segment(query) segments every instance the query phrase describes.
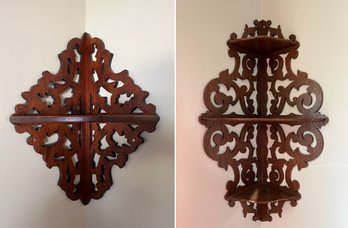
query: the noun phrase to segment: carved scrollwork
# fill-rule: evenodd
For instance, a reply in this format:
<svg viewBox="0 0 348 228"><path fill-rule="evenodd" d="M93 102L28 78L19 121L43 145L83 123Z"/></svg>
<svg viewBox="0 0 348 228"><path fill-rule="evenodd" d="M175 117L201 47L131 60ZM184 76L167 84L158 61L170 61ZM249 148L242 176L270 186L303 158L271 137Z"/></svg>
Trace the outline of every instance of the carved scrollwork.
<svg viewBox="0 0 348 228"><path fill-rule="evenodd" d="M204 147L205 151L210 158L218 162L219 167L224 168L226 171L229 165L234 169L234 179L233 183L236 185L241 181L245 183L253 181L251 177L256 175L253 174L252 165L256 161L254 155L254 151L255 149L252 141L255 137L254 133L255 129L254 124L241 124L236 127L241 127L239 135L237 131L238 130L230 131L228 127L232 127L230 124L229 126L222 124L215 124L206 130L204 138ZM246 175L239 176L238 166L249 169L242 171L245 175L248 171L252 172ZM240 159L239 155L244 154L243 159ZM235 145L231 149L231 144ZM222 149L221 147L229 144Z"/></svg>
<svg viewBox="0 0 348 228"><path fill-rule="evenodd" d="M295 74L291 68L291 60L297 58L298 54L298 50L292 50L285 56L285 63L286 71L284 75L283 70L284 59L280 55L270 57L269 62L269 66L272 74L267 77L267 81L270 82L270 91L273 98L271 101L270 114L275 116L284 115L285 108L293 107L297 107L296 114L308 116L311 115L320 115L318 112L322 104L323 93L321 88L318 83L308 78L306 73L299 71ZM287 84L281 84L281 82L287 82ZM304 91L300 90L304 87Z"/></svg>
<svg viewBox="0 0 348 228"><path fill-rule="evenodd" d="M293 168L301 169L307 167L309 162L318 157L323 149L323 138L319 129L328 122L327 117L321 114L319 110L322 104L323 94L321 87L305 73L300 71L294 73L291 68L291 61L297 58L299 45L294 34L289 37L290 41L283 38L280 27L271 28L271 21L254 21L255 27L245 27L245 31L239 40L234 32L227 43L229 47L228 55L234 60L234 67L231 73L226 70L221 72L218 78L212 79L207 85L204 91L204 101L208 111L200 116L200 120L207 128L204 138L204 150L209 157L218 163L218 166L227 170L231 170L232 178L226 184L227 191L225 198L231 207L237 202L241 202L244 216L252 212L254 220L272 221L271 213L281 215L284 203L288 200L293 207L301 197L299 191L300 183L292 178ZM265 49L261 49L260 44L270 45ZM270 40L264 37L271 36ZM255 49L256 54L251 51Z"/></svg>
<svg viewBox="0 0 348 228"><path fill-rule="evenodd" d="M214 113L225 114L237 115L237 112L227 113L230 106L240 105L241 109L240 111L245 115L253 115L255 108L255 102L252 95L255 90L254 85L258 78L253 74L255 70L256 62L256 58L250 55L245 55L242 59L242 64L240 55L235 50L231 50L229 54L235 61L234 69L230 74L227 70L220 72L219 77L210 81L206 87L204 93L204 98L205 104L209 111ZM221 88L221 84L224 86L226 91L233 91L233 94L229 93L229 94L224 93ZM238 84L237 79L245 82L241 85ZM239 69L243 69L241 73L239 73Z"/></svg>
<svg viewBox="0 0 348 228"><path fill-rule="evenodd" d="M81 39L75 38L69 41L66 50L59 54L60 68L56 74L45 71L37 84L31 87L29 91L21 93L26 103L16 105L14 117L19 116L54 116L69 115L80 116L93 115L97 116L118 115L129 115L130 122L114 122L106 121L62 123L56 122L50 123L16 124L15 128L18 133L26 132L30 135L27 140L28 144L32 145L37 153L41 154L48 167L58 167L60 174L58 184L66 193L69 198L73 200L80 199L83 204L88 204L91 199L100 199L113 183L111 172L112 167L116 165L121 168L125 165L129 154L135 151L140 144L144 141L140 134L145 131L150 132L154 131L158 120L154 121L140 121L132 119L132 115L152 115L157 116L155 106L144 101L149 93L136 86L126 70L116 73L111 70L112 53L105 49L103 41L98 38L93 38L86 32Z"/></svg>

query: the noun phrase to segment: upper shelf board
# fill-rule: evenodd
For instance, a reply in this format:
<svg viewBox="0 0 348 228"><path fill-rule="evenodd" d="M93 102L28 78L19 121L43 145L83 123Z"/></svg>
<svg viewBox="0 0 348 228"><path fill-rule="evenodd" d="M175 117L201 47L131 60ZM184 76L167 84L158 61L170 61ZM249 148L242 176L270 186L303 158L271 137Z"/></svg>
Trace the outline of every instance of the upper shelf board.
<svg viewBox="0 0 348 228"><path fill-rule="evenodd" d="M244 38L232 40L228 40L227 44L229 48L234 48L238 51L242 53L251 53L255 54L259 56L268 56L274 54L279 54L286 53L292 49L297 49L299 46L299 42L286 39L277 38L268 36L258 36L256 37Z"/></svg>

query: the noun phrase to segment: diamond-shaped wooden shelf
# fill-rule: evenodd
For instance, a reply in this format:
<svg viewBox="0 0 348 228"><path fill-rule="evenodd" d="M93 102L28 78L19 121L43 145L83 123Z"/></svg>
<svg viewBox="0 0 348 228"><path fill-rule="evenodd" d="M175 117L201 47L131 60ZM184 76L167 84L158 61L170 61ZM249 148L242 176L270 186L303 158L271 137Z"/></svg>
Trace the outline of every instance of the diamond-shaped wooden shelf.
<svg viewBox="0 0 348 228"><path fill-rule="evenodd" d="M100 199L113 183L111 172L112 167L116 165L120 168L124 167L130 153L134 152L144 141L140 134L145 131L150 132L154 131L159 118L154 105L145 103L145 100L149 93L136 86L126 70L115 74L111 68L112 54L104 48L104 44L102 40L85 33L81 39L75 38L69 41L66 50L59 54L60 68L56 74L45 71L36 85L32 86L30 90L21 94L26 103L16 105L16 112L9 118L18 133L29 132L28 144L33 146L36 152L41 154L48 167L58 167L60 174L58 184L70 199L75 200L80 199L83 204L88 204L91 199Z"/></svg>
<svg viewBox="0 0 348 228"><path fill-rule="evenodd" d="M233 178L226 183L227 191L225 198L232 207L237 201L242 205L244 216L252 212L254 220L268 221L272 220L271 214L276 213L281 216L283 204L288 201L294 206L301 197L299 190L300 186L298 181L292 179L292 170L296 167L300 169L308 166L308 162L319 156L323 148L323 139L319 129L328 122L328 117L319 113L322 102L322 90L316 82L308 78L306 73L299 71L295 74L291 68L291 60L297 58L299 45L294 35L290 35L288 40L284 38L280 26L276 28L271 27L271 21L255 21L253 28L246 25L242 37L238 39L236 34L231 34L231 39L227 42L229 56L234 59L234 67L231 73L227 70L221 72L218 78L212 79L207 85L204 91L204 101L208 111L200 116L199 121L208 128L205 134L203 143L206 154L212 159L218 162L219 167L232 170Z"/></svg>

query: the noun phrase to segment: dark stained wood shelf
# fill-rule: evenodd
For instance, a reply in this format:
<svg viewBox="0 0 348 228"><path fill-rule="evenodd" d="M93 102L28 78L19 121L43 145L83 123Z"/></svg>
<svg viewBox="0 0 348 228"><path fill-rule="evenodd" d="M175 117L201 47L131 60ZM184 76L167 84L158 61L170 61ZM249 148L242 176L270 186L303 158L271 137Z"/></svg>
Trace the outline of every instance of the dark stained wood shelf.
<svg viewBox="0 0 348 228"><path fill-rule="evenodd" d="M74 38L69 41L66 49L59 54L60 67L56 75L45 70L36 85L31 86L29 91L22 92L25 103L15 105L15 113L10 116L10 122L14 124L16 132L30 134L26 142L32 146L37 153L41 155L48 168L56 167L59 171L58 186L65 192L67 197L72 200L80 200L85 206L93 199L97 200L103 197L104 193L110 189L113 184L113 180L111 170L113 166L125 167L130 154L136 151L145 140L142 136L143 132L154 132L159 118L156 112L156 106L145 101L150 92L142 90L140 86L134 83L127 70L114 72L111 67L113 53L105 48L104 42L96 37L91 37L87 32L80 38Z"/></svg>
<svg viewBox="0 0 348 228"><path fill-rule="evenodd" d="M244 201L260 204L266 204L279 201L285 201L298 200L302 197L297 191L293 192L285 187L275 187L268 184L257 184L252 186L244 186L240 187L241 189L237 189L236 192L226 194L226 198L229 200Z"/></svg>
<svg viewBox="0 0 348 228"><path fill-rule="evenodd" d="M236 50L242 53L253 53L257 55L264 56L265 56L276 53L276 54L280 54L288 52L290 48L292 49L294 48L298 48L300 44L296 41L289 40L287 39L283 39L266 36L256 36L258 37L243 38L234 40L230 40L226 43L230 48L234 47Z"/></svg>
<svg viewBox="0 0 348 228"><path fill-rule="evenodd" d="M47 115L38 116L40 115L24 116L18 116L12 115L10 118L11 123L16 124L30 124L53 123L74 123L97 122L127 122L131 123L144 122L158 122L160 116L156 115L129 114L127 115L97 114L99 115L57 115L53 116Z"/></svg>
<svg viewBox="0 0 348 228"><path fill-rule="evenodd" d="M226 170L232 170L232 178L227 182L225 198L230 206L234 208L236 201L242 205L244 217L251 212L254 221L271 221L273 213L281 216L284 203L288 200L293 207L301 197L299 191L300 185L298 181L293 179L292 173L295 168L299 170L308 166L308 163L320 155L324 147L324 143L320 128L328 123L328 117L320 113L323 97L323 92L319 84L308 77L307 73L298 70L296 74L291 68L291 62L298 57L298 49L300 45L295 35L290 35L288 39L283 36L280 26L272 27L271 21L255 20L253 26L246 25L243 34L239 39L236 33L231 34L227 44L229 48L228 55L235 61L232 70L220 71L219 76L209 81L204 90L203 98L207 111L200 115L199 120L207 129L204 135L203 146L208 157L217 162L218 166ZM291 143L296 143L295 148Z"/></svg>
<svg viewBox="0 0 348 228"><path fill-rule="evenodd" d="M264 123L269 124L276 123L283 124L281 123L288 124L298 124L312 122L327 122L328 118L325 116L311 117L307 118L303 117L283 117L279 116L275 117L239 117L217 116L212 116L210 117L202 115L200 118L200 123L205 124L210 122L229 123Z"/></svg>

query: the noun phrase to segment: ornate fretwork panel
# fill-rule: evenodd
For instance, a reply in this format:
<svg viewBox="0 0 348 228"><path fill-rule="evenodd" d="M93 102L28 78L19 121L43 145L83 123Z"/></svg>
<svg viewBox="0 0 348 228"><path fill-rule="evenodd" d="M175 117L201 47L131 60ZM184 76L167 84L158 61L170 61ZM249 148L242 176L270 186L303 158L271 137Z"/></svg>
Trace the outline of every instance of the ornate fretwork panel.
<svg viewBox="0 0 348 228"><path fill-rule="evenodd" d="M300 187L299 182L292 178L292 174L295 167L299 170L308 166L308 162L318 157L323 149L323 139L319 129L328 122L327 117L319 113L322 102L323 94L319 84L308 78L306 73L299 71L295 74L291 68L291 61L297 58L299 45L294 34L285 40L279 27L271 28L271 21L254 21L255 27L246 26L243 36L239 40L234 32L227 44L229 48L228 54L234 61L234 67L231 73L227 70L221 72L218 77L209 82L204 91L204 101L208 111L200 116L200 122L208 128L204 137L204 148L207 155L218 163L218 166L227 170L231 170L232 178L226 183L227 191L225 198L232 207L237 201L242 204L244 217L249 213L254 214L253 220L272 221L271 214L275 213L281 216L283 204L288 200L294 207L301 196L298 191Z"/></svg>
<svg viewBox="0 0 348 228"><path fill-rule="evenodd" d="M60 174L58 184L66 193L69 198L73 200L80 199L84 204L88 204L91 199L100 199L113 183L111 172L112 167L116 165L121 168L125 165L129 154L135 151L139 145L143 143L142 132L153 132L159 119L154 105L145 103L145 99L149 94L134 83L126 70L115 74L111 68L112 54L104 48L103 42L98 38L92 38L86 32L81 39L75 38L68 42L67 49L58 56L61 64L59 71L55 74L45 71L36 85L32 86L30 90L22 93L25 103L16 105L16 112L11 117L11 122L15 124L16 131L20 133L29 132L28 144L32 145L37 153L41 154L48 167L58 167Z"/></svg>

